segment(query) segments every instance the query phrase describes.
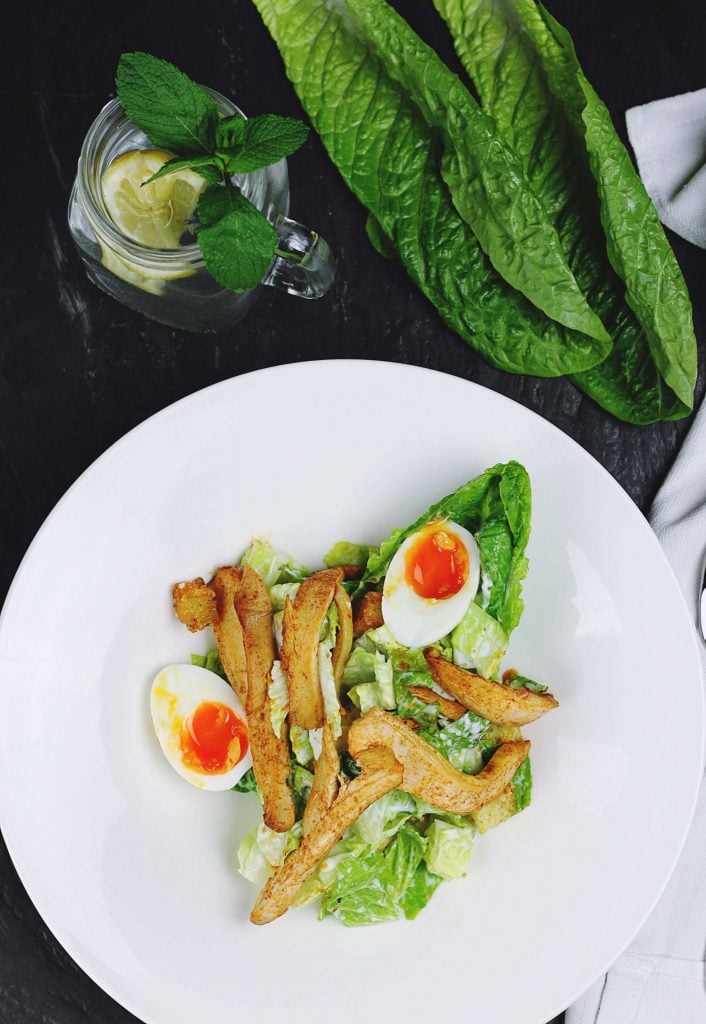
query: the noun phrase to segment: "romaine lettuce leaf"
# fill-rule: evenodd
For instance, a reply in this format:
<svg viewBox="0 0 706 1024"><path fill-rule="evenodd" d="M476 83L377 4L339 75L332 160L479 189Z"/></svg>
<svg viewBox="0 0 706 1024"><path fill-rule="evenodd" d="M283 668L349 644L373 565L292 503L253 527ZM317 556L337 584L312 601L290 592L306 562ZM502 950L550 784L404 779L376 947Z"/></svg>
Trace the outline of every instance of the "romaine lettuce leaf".
<svg viewBox="0 0 706 1024"><path fill-rule="evenodd" d="M441 131L445 144L441 168L457 211L471 228L497 271L502 277L554 320L597 339L596 351L597 361L607 355L611 347L608 333L585 299L568 264L556 230L541 201L528 184L522 164L500 134L491 118L484 113L459 79L384 0L347 0L346 4L387 72L409 93L430 127Z"/></svg>
<svg viewBox="0 0 706 1024"><path fill-rule="evenodd" d="M482 566L491 578L489 601L494 610L494 615L507 636L518 623L522 612L521 586L527 571L525 552L530 530L531 504L531 487L526 470L517 462L511 461L490 468L433 505L411 525L394 531L380 546L379 553L371 556L360 586L361 591L382 580L396 551L406 538L431 521L439 519L448 519L479 535ZM494 528L484 535L483 527L492 523ZM498 538L501 526L506 534L502 543Z"/></svg>
<svg viewBox="0 0 706 1024"><path fill-rule="evenodd" d="M384 235L392 242L410 276L431 300L447 324L497 368L552 377L596 365L596 341L549 319L497 274L468 225L458 215L440 171L444 142L429 128L405 92L389 78L384 67L358 35L343 4L329 0L254 0L284 59L286 70L315 128L346 182L378 221Z"/></svg>
<svg viewBox="0 0 706 1024"><path fill-rule="evenodd" d="M531 0L433 0L448 24L459 56L476 87L483 105L523 162L530 181L552 213L575 276L612 335L614 351L602 365L574 376L574 382L608 411L633 423L682 418L691 409L695 350L688 297L681 275L639 179L602 103L585 80L566 32ZM624 283L610 264L628 281L628 302ZM601 220L610 241L607 248Z"/></svg>

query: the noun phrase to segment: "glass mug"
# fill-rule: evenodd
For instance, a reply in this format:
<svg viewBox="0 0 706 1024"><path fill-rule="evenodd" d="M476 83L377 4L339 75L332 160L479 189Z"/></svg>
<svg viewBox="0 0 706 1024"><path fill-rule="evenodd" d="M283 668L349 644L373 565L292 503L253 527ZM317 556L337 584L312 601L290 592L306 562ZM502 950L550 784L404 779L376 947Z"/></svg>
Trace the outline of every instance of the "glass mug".
<svg viewBox="0 0 706 1024"><path fill-rule="evenodd" d="M262 287L236 293L219 285L207 270L196 242L173 249L151 249L122 234L106 211L101 188L102 173L117 156L129 150L154 148L146 137L127 117L118 99L113 99L102 110L89 129L83 144L68 209L69 228L90 280L116 300L153 319L175 327L198 332L218 331L237 322L251 309ZM321 297L331 285L335 271L328 243L313 231L288 218L289 190L286 159L251 173L233 176L232 180L277 230L278 242L273 261L262 282L300 297L311 299ZM215 100L223 116L243 114L231 101L211 89L205 89Z"/></svg>

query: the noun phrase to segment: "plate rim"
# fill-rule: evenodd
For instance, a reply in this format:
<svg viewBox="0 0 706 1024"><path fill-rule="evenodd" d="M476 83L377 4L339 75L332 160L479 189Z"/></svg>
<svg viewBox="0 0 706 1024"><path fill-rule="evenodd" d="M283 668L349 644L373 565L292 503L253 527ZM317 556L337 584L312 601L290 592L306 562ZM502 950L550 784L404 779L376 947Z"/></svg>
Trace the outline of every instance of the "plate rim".
<svg viewBox="0 0 706 1024"><path fill-rule="evenodd" d="M0 646L5 635L8 612L35 549L65 504L99 466L157 422L203 399L206 395L234 387L254 376L261 377L326 366L341 368L347 365L388 366L399 372L447 378L492 396L492 400L520 410L560 435L580 458L596 468L617 492L629 513L636 519L675 585L681 609L691 628L691 656L703 680L703 655L695 623L675 571L649 521L625 489L603 464L576 440L541 414L518 401L477 382L447 371L405 362L364 358L329 358L286 362L255 369L214 382L176 399L131 427L94 458L65 490L44 519L30 542L14 574L0 610ZM0 805L0 829L12 865L26 894L45 926L64 950L88 978L119 1005L139 1019L151 1024L162 1024L157 1018L143 1018L141 1009L130 999L118 993L118 986L87 966L59 921L38 906L27 880L32 871L25 870L15 837L9 837L3 824L3 809ZM555 1006L551 1016L561 1013L593 985L629 947L661 899L675 871L690 832L699 796L706 749L706 686L697 689L701 709L699 759L700 768L695 777L690 812L679 842L677 851L662 884L627 940L615 956L610 958L584 988L574 994L566 1005ZM5 659L0 652L0 668Z"/></svg>

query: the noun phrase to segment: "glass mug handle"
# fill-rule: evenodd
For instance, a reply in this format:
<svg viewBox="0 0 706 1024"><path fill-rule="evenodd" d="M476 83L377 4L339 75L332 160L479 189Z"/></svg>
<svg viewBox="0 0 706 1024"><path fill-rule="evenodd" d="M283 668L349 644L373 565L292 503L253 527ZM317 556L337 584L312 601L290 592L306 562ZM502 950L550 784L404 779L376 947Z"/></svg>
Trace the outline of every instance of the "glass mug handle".
<svg viewBox="0 0 706 1024"><path fill-rule="evenodd" d="M314 231L280 214L274 222L278 237L275 259L267 274L263 279L263 283L306 299L315 299L324 295L332 284L334 276L334 263L329 244Z"/></svg>

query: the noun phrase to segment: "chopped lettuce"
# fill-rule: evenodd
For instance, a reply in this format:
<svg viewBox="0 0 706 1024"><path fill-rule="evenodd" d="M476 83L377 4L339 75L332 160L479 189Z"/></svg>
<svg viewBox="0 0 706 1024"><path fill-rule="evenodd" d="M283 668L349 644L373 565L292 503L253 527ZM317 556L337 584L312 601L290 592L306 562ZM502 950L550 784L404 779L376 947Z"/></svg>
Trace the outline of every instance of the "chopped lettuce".
<svg viewBox="0 0 706 1024"><path fill-rule="evenodd" d="M463 618L451 634L454 662L463 668L476 670L483 676L492 677L496 675L507 648L507 637L498 622L473 601Z"/></svg>
<svg viewBox="0 0 706 1024"><path fill-rule="evenodd" d="M348 697L359 709L362 715L372 708L376 706L390 711L396 707L396 701L393 680L393 671L391 661L380 651L369 653L361 650L353 671L347 677L365 675L370 681L362 681L348 690ZM342 680L346 683L346 673ZM369 672L373 678L367 677Z"/></svg>
<svg viewBox="0 0 706 1024"><path fill-rule="evenodd" d="M471 854L473 842L473 829L470 824L463 827L457 827L436 817L427 830L426 837L428 844L424 855L427 866L430 871L444 879L452 879L460 877L465 874Z"/></svg>
<svg viewBox="0 0 706 1024"><path fill-rule="evenodd" d="M393 683L398 713L401 717L414 720L422 726L436 728L439 712L438 705L425 703L409 692L408 686L423 686L433 689L433 681L422 652L413 650L396 651L392 656Z"/></svg>
<svg viewBox="0 0 706 1024"><path fill-rule="evenodd" d="M237 783L232 787L232 791L241 793L254 792L259 792L259 788L256 781L253 769L249 768Z"/></svg>
<svg viewBox="0 0 706 1024"><path fill-rule="evenodd" d="M275 832L262 822L241 842L237 852L238 866L239 873L255 884L262 885L272 873L273 869L281 865L288 854L300 845L302 830L299 821L287 832Z"/></svg>
<svg viewBox="0 0 706 1024"><path fill-rule="evenodd" d="M281 612L284 608L287 596L293 601L299 589L300 584L297 582L290 583L278 583L269 588L269 594L274 612Z"/></svg>
<svg viewBox="0 0 706 1024"><path fill-rule="evenodd" d="M390 880L390 889L394 899L398 901L403 895L413 881L417 868L422 860L427 846L427 839L409 824L403 824L385 851L385 859L389 868Z"/></svg>
<svg viewBox="0 0 706 1024"><path fill-rule="evenodd" d="M404 823L417 814L417 801L413 796L398 790L394 790L372 803L358 818L350 828L350 832L357 835L374 850L384 845L399 829Z"/></svg>
<svg viewBox="0 0 706 1024"><path fill-rule="evenodd" d="M324 555L323 562L328 567L334 567L344 565L354 565L364 567L370 555L375 549L370 546L344 541L339 541Z"/></svg>
<svg viewBox="0 0 706 1024"><path fill-rule="evenodd" d="M371 849L356 835L349 830L344 837L319 864L316 870L301 887L294 901L294 906L304 906L322 896L332 883L341 864L349 857L362 855Z"/></svg>
<svg viewBox="0 0 706 1024"><path fill-rule="evenodd" d="M383 625L375 629L368 630L365 635L368 642L372 644L374 648L379 650L388 655L395 651L404 649L394 637L387 626Z"/></svg>
<svg viewBox="0 0 706 1024"><path fill-rule="evenodd" d="M526 689L534 692L541 693L547 692L548 688L547 684L542 684L532 679L512 671L503 674L503 682L510 686L511 689Z"/></svg>
<svg viewBox="0 0 706 1024"><path fill-rule="evenodd" d="M204 655L198 654L191 654L191 664L200 667L202 667L217 674L227 680L226 674L219 657L218 650L214 648Z"/></svg>
<svg viewBox="0 0 706 1024"><path fill-rule="evenodd" d="M482 752L478 744L490 727L490 722L468 710L462 717L438 729L423 728L418 734L437 750L457 769L468 774L475 774L483 768Z"/></svg>
<svg viewBox="0 0 706 1024"><path fill-rule="evenodd" d="M515 773L511 781L517 812L526 808L531 803L532 785L532 777L531 766L529 756L522 763Z"/></svg>
<svg viewBox="0 0 706 1024"><path fill-rule="evenodd" d="M293 754L299 764L305 766L311 763L314 759L314 751L311 741L309 731L293 724L290 727L290 742Z"/></svg>
<svg viewBox="0 0 706 1024"><path fill-rule="evenodd" d="M274 734L280 739L286 717L289 712L289 696L285 674L279 660L274 660L271 672L271 680L268 687L268 694L270 702L270 717Z"/></svg>
<svg viewBox="0 0 706 1024"><path fill-rule="evenodd" d="M373 850L365 856L348 857L340 865L332 885L325 894L322 901L322 915L333 914L346 926L366 925L394 920L400 915L393 896L389 865L384 855Z"/></svg>
<svg viewBox="0 0 706 1024"><path fill-rule="evenodd" d="M309 741L315 760L318 760L322 752L323 736L323 728L316 728L318 729L313 729L308 732Z"/></svg>
<svg viewBox="0 0 706 1024"><path fill-rule="evenodd" d="M302 818L310 794L313 783L313 773L297 763L294 763L291 778L291 784L294 800L297 818Z"/></svg>
<svg viewBox="0 0 706 1024"><path fill-rule="evenodd" d="M332 734L335 740L341 736L342 728L340 706L333 669L331 646L320 642L318 650L318 663L320 683L326 720L331 729Z"/></svg>
<svg viewBox="0 0 706 1024"><path fill-rule="evenodd" d="M423 861L418 865L412 878L406 889L400 898L399 905L408 921L416 918L422 909L426 906L436 890L443 880L440 876L431 872Z"/></svg>
<svg viewBox="0 0 706 1024"><path fill-rule="evenodd" d="M273 630L277 651L281 653L283 641L283 619L284 615L283 611L275 611L273 615Z"/></svg>
<svg viewBox="0 0 706 1024"><path fill-rule="evenodd" d="M309 570L297 562L287 553L274 549L267 541L260 539L254 539L242 557L240 564L250 566L260 575L268 589L277 584L299 582L309 575Z"/></svg>
<svg viewBox="0 0 706 1024"><path fill-rule="evenodd" d="M355 642L348 660L344 668L342 682L345 688L350 688L361 684L372 683L375 679L375 651L368 650L362 639Z"/></svg>

